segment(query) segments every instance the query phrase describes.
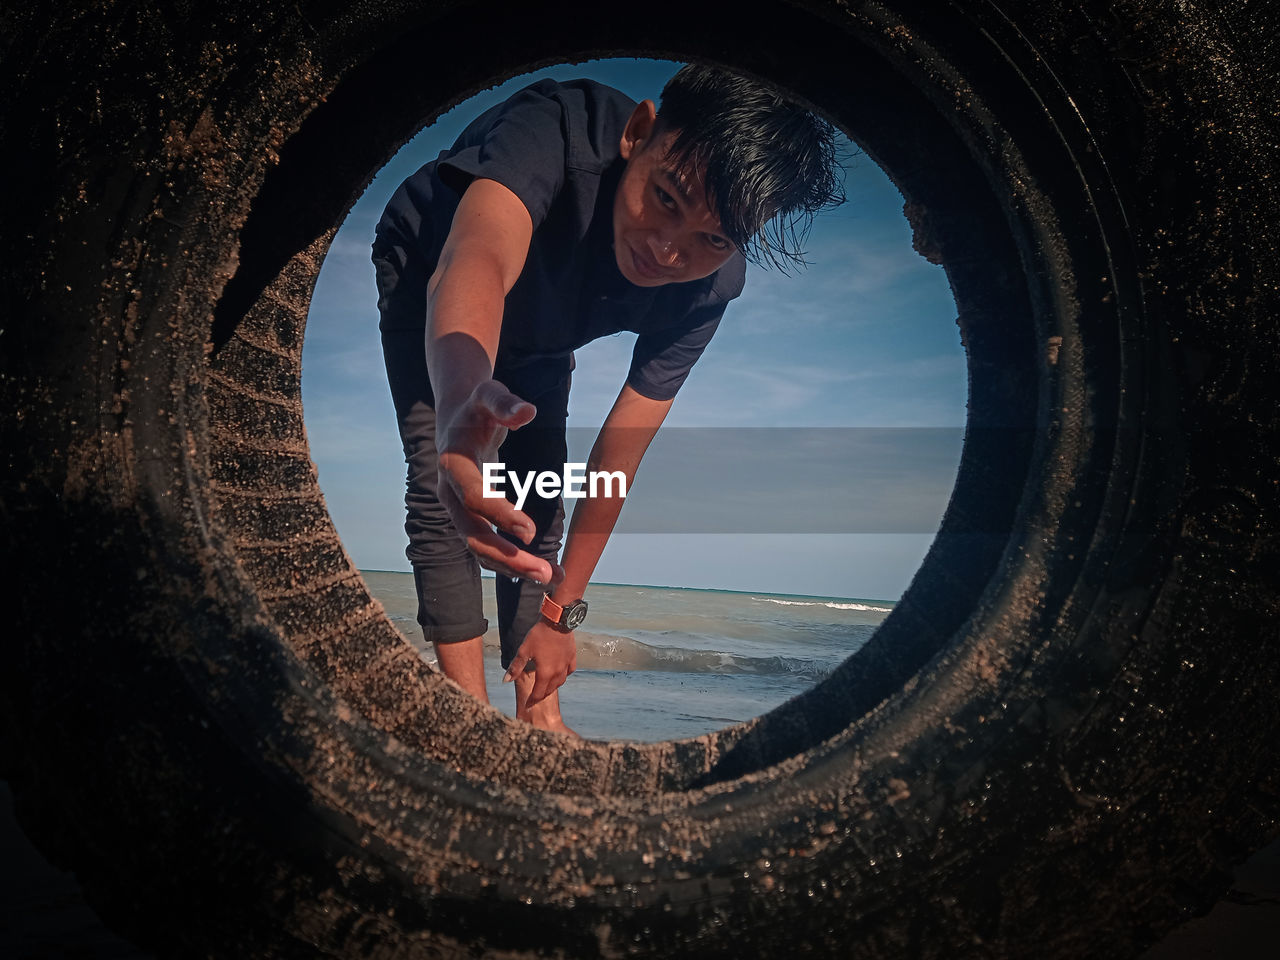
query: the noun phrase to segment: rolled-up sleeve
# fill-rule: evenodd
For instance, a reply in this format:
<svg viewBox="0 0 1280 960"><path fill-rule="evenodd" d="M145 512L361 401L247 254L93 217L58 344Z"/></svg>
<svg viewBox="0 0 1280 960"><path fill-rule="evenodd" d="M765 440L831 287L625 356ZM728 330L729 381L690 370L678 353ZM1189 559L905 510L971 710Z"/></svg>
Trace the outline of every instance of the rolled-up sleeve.
<svg viewBox="0 0 1280 960"><path fill-rule="evenodd" d="M725 304L721 303L699 308L691 312L684 323L676 324L669 328L641 334L635 342L627 383L641 395L654 400L668 400L674 398L694 365L712 338L723 316Z"/></svg>
<svg viewBox="0 0 1280 960"><path fill-rule="evenodd" d="M438 163L437 173L445 184L460 194L476 178L491 179L510 189L526 206L535 227L542 222L564 182L567 148L562 105L555 100L541 94L536 86L522 91L496 109L491 122L484 125L484 136L476 142L461 144L452 155Z"/></svg>

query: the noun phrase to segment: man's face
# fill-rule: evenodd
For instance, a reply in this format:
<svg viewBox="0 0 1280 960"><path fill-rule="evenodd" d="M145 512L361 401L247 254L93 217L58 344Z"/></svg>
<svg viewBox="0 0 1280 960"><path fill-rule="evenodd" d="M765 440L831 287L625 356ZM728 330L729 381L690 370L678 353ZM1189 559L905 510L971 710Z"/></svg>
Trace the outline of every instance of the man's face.
<svg viewBox="0 0 1280 960"><path fill-rule="evenodd" d="M638 107L622 138L621 151L627 163L616 193L613 214L614 251L619 269L626 279L637 286L650 287L705 278L725 264L737 249L725 235L719 219L708 206L701 178L681 179L665 161L666 151L678 133L669 130L654 136L652 101L646 101Z"/></svg>

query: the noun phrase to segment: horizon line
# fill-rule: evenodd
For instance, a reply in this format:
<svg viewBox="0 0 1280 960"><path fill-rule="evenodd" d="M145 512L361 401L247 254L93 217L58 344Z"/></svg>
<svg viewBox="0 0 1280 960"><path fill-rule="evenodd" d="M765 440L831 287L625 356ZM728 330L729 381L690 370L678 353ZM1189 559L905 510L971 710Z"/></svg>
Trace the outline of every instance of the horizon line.
<svg viewBox="0 0 1280 960"><path fill-rule="evenodd" d="M588 580L588 585L630 587L655 589L690 590L706 592L720 592L744 595L765 594L774 597L826 600L864 601L896 605L901 599L892 600L877 598L785 593L773 591L745 590L726 588L693 587L652 584L627 583L593 580ZM360 573L388 573L412 576L412 571L365 568L356 567ZM496 575L489 573L481 573L481 580L496 580Z"/></svg>

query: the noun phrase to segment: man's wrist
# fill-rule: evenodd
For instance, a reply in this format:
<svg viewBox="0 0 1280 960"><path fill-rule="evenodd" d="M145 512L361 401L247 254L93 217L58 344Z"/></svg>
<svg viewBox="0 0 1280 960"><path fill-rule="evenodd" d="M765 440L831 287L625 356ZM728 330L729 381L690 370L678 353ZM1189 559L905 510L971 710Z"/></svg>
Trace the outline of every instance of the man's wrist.
<svg viewBox="0 0 1280 960"><path fill-rule="evenodd" d="M543 620L559 632L569 633L576 629L584 621L587 611L587 603L579 597L562 604L555 601L547 594L542 597L540 613Z"/></svg>
<svg viewBox="0 0 1280 960"><path fill-rule="evenodd" d="M564 577L547 591L547 596L560 607L584 597L589 585L586 581L580 579L580 575L576 575L574 571L566 567Z"/></svg>

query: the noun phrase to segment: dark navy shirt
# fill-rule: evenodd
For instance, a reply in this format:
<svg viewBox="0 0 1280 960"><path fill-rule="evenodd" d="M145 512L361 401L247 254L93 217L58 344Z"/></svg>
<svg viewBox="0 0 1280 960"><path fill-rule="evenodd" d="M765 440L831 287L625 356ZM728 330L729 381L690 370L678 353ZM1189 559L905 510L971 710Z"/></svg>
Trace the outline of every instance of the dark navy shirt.
<svg viewBox="0 0 1280 960"><path fill-rule="evenodd" d="M714 274L701 280L649 288L634 286L618 270L612 246L613 199L626 162L619 155L621 135L636 103L616 90L589 80L558 82L543 79L473 120L452 147L407 179L394 194L378 224L374 249L379 271L396 271L398 276L378 275L381 290L395 290L395 300L413 305L389 321L385 302L382 324L425 326L425 283L435 268L461 194L473 178L493 179L510 189L528 208L534 228L524 269L506 299L494 377L526 395L554 384L571 370L573 350L595 339L625 330L638 333L627 381L641 395L662 400L673 398L718 326L726 304L742 292L746 262L739 253Z"/></svg>

